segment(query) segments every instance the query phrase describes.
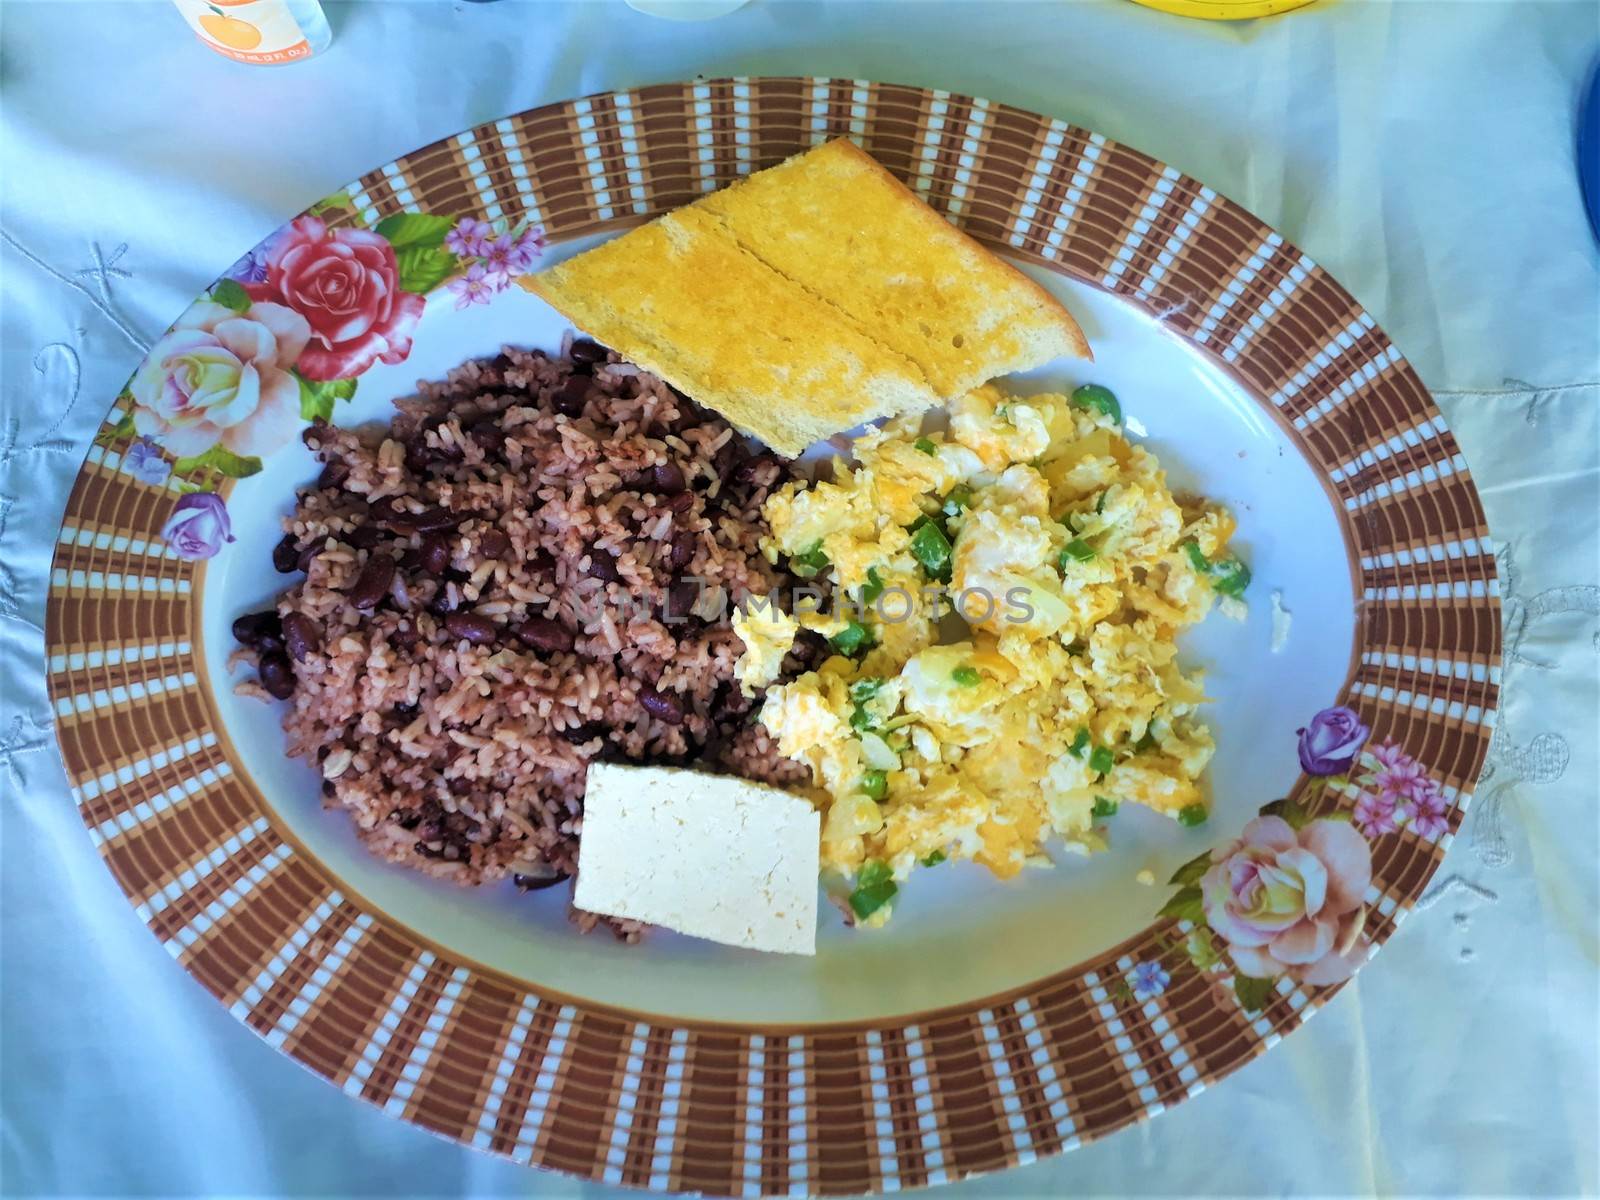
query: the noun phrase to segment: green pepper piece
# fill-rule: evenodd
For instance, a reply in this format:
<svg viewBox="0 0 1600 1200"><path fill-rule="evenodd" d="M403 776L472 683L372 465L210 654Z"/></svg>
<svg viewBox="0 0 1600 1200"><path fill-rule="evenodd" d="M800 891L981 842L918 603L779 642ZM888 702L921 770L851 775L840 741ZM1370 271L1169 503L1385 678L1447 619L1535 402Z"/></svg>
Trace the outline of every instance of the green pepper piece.
<svg viewBox="0 0 1600 1200"><path fill-rule="evenodd" d="M849 898L850 906L858 919L866 919L892 900L898 890L888 866L879 860L871 860L864 864L857 875L856 885Z"/></svg>
<svg viewBox="0 0 1600 1200"><path fill-rule="evenodd" d="M830 638L830 642L838 652L848 657L853 657L873 644L872 634L860 623L851 618L844 628Z"/></svg>
<svg viewBox="0 0 1600 1200"><path fill-rule="evenodd" d="M941 582L948 582L951 577L952 546L942 530L931 520L916 528L911 537L910 550L929 576Z"/></svg>
<svg viewBox="0 0 1600 1200"><path fill-rule="evenodd" d="M1119 401L1113 392L1101 385L1095 384L1086 384L1075 389L1070 398L1074 406L1094 410L1111 417L1119 426L1122 422L1122 412Z"/></svg>

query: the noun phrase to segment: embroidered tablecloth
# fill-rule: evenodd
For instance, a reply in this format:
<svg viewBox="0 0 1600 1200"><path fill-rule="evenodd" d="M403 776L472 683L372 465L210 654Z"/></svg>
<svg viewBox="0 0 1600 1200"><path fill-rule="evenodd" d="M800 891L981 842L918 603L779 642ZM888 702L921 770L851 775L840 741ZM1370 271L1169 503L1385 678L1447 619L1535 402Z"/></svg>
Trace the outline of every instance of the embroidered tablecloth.
<svg viewBox="0 0 1600 1200"><path fill-rule="evenodd" d="M807 4L761 0L709 24L676 24L636 14L619 4L330 3L334 48L314 61L274 69L237 66L195 45L170 3L5 2L3 14L3 311L0 315L0 1030L0 1190L8 1194L613 1194L607 1189L537 1174L439 1140L351 1100L253 1038L179 970L140 924L98 861L68 796L45 701L41 623L53 536L72 477L111 396L167 321L262 233L375 163L502 113L595 90L692 76L754 73L855 76L962 90L1062 117L1149 152L1245 204L1328 267L1386 328L1435 391L1481 488L1500 562L1508 632L1499 729L1480 796L1438 879L1384 955L1301 1032L1235 1076L1156 1120L1051 1162L950 1188L950 1196L1101 1194L1593 1193L1597 1186L1597 669L1600 665L1600 256L1581 210L1572 147L1577 94L1600 35L1593 5L1345 1L1275 19L1227 25L1190 22L1123 3Z"/></svg>

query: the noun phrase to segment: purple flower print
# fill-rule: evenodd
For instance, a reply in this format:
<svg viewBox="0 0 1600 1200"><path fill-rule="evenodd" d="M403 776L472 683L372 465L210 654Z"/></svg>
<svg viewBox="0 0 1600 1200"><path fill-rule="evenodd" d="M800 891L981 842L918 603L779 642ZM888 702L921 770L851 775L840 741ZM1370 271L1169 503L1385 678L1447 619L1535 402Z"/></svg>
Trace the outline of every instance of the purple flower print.
<svg viewBox="0 0 1600 1200"><path fill-rule="evenodd" d="M542 234L529 231L520 236L514 236L510 233L502 234L484 247L483 254L485 266L491 273L508 276L527 270L534 260L542 243Z"/></svg>
<svg viewBox="0 0 1600 1200"><path fill-rule="evenodd" d="M1353 824L1369 839L1393 832L1398 828L1395 799L1386 793L1363 792L1358 799L1352 817Z"/></svg>
<svg viewBox="0 0 1600 1200"><path fill-rule="evenodd" d="M226 273L227 277L242 283L263 283L267 276L266 255L257 248L246 252Z"/></svg>
<svg viewBox="0 0 1600 1200"><path fill-rule="evenodd" d="M481 264L474 264L465 274L451 281L448 288L457 298L456 309L463 310L476 303L487 304L491 298L506 286L506 276L492 274Z"/></svg>
<svg viewBox="0 0 1600 1200"><path fill-rule="evenodd" d="M1132 994L1141 1003L1149 1000L1163 993L1170 983L1170 974L1156 961L1142 961L1134 966L1131 982Z"/></svg>
<svg viewBox="0 0 1600 1200"><path fill-rule="evenodd" d="M154 486L161 486L171 474L171 467L164 459L160 450L149 438L141 436L130 445L124 457L124 463L129 473L142 482Z"/></svg>
<svg viewBox="0 0 1600 1200"><path fill-rule="evenodd" d="M1347 707L1339 706L1323 710L1314 716L1309 726L1299 730L1298 754L1303 769L1310 775L1329 776L1339 774L1347 770L1355 760L1371 730L1362 724L1357 714Z"/></svg>
<svg viewBox="0 0 1600 1200"><path fill-rule="evenodd" d="M231 533L231 522L222 499L213 492L197 492L182 497L177 503L162 530L162 536L180 558L187 560L207 559L217 554L224 543L236 540Z"/></svg>
<svg viewBox="0 0 1600 1200"><path fill-rule="evenodd" d="M547 245L547 240L544 229L540 226L527 228L518 237L518 246L526 259L526 265L531 265L533 260L541 256Z"/></svg>
<svg viewBox="0 0 1600 1200"><path fill-rule="evenodd" d="M1412 797L1416 790L1430 782L1424 767L1389 738L1369 752L1377 767L1370 779L1377 788L1402 802Z"/></svg>
<svg viewBox="0 0 1600 1200"><path fill-rule="evenodd" d="M242 283L260 284L267 280L269 265L269 259L283 231L277 230L244 254L226 273L227 277Z"/></svg>
<svg viewBox="0 0 1600 1200"><path fill-rule="evenodd" d="M1409 802L1404 809L1405 820L1417 835L1431 839L1440 838L1448 829L1447 813L1449 806L1445 796L1435 781L1425 778L1413 791Z"/></svg>
<svg viewBox="0 0 1600 1200"><path fill-rule="evenodd" d="M464 217L445 236L444 243L447 249L461 257L474 258L483 255L486 246L493 233L490 223L470 217Z"/></svg>

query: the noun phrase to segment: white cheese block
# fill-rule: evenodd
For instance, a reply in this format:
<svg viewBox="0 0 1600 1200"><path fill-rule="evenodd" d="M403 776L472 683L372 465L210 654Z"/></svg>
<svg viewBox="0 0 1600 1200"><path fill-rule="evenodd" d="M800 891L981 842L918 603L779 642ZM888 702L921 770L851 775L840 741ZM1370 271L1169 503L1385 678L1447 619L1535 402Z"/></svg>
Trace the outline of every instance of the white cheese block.
<svg viewBox="0 0 1600 1200"><path fill-rule="evenodd" d="M707 775L683 769L592 764L588 770L574 905L583 911L637 920L730 945L783 953L814 955L819 871L820 816L809 801L774 788L731 777Z"/></svg>

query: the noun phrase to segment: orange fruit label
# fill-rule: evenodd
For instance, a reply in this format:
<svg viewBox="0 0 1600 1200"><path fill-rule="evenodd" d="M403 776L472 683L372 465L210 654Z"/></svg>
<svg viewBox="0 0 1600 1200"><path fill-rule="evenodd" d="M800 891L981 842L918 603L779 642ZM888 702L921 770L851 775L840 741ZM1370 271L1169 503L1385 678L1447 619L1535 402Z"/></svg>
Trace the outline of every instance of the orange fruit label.
<svg viewBox="0 0 1600 1200"><path fill-rule="evenodd" d="M238 61L257 64L284 63L311 56L310 45L284 0L174 0L199 39L212 49Z"/></svg>

